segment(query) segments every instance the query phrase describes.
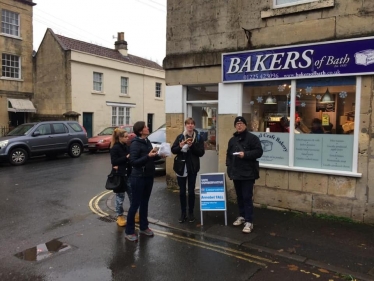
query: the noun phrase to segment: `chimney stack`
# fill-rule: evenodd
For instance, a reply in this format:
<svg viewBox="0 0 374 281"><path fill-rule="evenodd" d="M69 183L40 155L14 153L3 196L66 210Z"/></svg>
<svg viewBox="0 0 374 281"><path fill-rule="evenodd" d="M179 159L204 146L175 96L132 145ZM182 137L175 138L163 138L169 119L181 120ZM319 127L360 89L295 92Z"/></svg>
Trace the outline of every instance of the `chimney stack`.
<svg viewBox="0 0 374 281"><path fill-rule="evenodd" d="M124 32L118 32L117 42L116 40L115 45L115 50L118 50L121 54L123 56L127 56L128 54L127 43L124 39Z"/></svg>

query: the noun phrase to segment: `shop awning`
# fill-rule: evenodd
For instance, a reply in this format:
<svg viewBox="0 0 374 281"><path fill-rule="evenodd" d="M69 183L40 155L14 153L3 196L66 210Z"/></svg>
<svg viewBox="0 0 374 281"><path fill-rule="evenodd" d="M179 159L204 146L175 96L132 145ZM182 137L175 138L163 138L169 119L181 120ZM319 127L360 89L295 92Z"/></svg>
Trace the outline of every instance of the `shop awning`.
<svg viewBox="0 0 374 281"><path fill-rule="evenodd" d="M30 100L24 99L12 99L8 98L8 111L13 112L36 112L36 110L33 104Z"/></svg>

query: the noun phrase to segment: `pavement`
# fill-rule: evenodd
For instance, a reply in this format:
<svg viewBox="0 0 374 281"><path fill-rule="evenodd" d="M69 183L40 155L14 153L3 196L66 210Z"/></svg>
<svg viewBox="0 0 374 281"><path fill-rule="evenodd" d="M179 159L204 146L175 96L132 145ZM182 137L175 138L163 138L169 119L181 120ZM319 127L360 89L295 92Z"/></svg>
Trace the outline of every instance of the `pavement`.
<svg viewBox="0 0 374 281"><path fill-rule="evenodd" d="M227 202L227 227L225 223L225 211L215 211L203 212L203 225L201 225L200 214L200 202L198 193L196 197L195 216L197 220L193 223L179 223L178 219L180 215L179 191L167 189L165 177L156 177L149 205L149 216L150 228L154 224L185 232L225 241L237 245L284 258L295 261L322 268L352 277L352 280L374 280L374 226L337 218L324 216L316 216L267 208L255 207L254 214L254 231L249 234L242 233L242 226L235 226L231 225L237 216L238 209L236 204ZM114 213L114 195L110 195L106 202L106 207ZM125 203L125 211L130 205L126 198Z"/></svg>

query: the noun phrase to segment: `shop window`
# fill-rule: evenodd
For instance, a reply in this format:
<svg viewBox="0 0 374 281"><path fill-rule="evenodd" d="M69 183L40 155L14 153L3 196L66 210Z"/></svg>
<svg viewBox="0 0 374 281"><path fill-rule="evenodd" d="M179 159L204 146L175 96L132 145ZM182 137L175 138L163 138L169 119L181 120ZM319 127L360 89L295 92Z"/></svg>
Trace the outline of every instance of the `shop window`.
<svg viewBox="0 0 374 281"><path fill-rule="evenodd" d="M281 81L246 83L243 89L243 103L242 114L247 121L247 129L259 137L264 151L263 155L259 160L261 164L279 165L293 167L298 169L308 168L326 170L332 170L353 172L354 130L355 125L356 77L340 77L338 78L328 78L296 80L294 84L295 89L291 88L291 81ZM290 147L291 137L294 146Z"/></svg>
<svg viewBox="0 0 374 281"><path fill-rule="evenodd" d="M355 112L356 88L355 77L345 77L341 78L332 78L300 80L296 81L296 103L295 105L294 166L344 171L352 171Z"/></svg>
<svg viewBox="0 0 374 281"><path fill-rule="evenodd" d="M243 102L242 115L247 121L248 130L251 131L259 137L263 147L264 153L259 162L268 164L285 165L289 165L289 130L290 110L289 106L291 98L290 94L291 90L291 81L277 81L273 82L264 82L248 83L244 85L243 92Z"/></svg>

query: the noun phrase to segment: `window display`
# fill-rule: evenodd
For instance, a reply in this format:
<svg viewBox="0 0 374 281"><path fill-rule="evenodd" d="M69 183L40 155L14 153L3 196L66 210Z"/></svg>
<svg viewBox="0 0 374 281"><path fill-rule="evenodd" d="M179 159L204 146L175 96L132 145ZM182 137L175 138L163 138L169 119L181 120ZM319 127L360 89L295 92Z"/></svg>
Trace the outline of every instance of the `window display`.
<svg viewBox="0 0 374 281"><path fill-rule="evenodd" d="M242 113L248 123L248 130L257 135L263 146L264 153L259 161L264 164L280 165L298 167L346 171L352 171L356 90L356 77L340 77L338 78L328 78L296 80L295 89L291 89L291 81L277 81L246 83L243 89L243 104ZM291 138L293 138L293 147L290 147ZM289 157L292 150L293 162ZM295 97L290 97L293 92Z"/></svg>

